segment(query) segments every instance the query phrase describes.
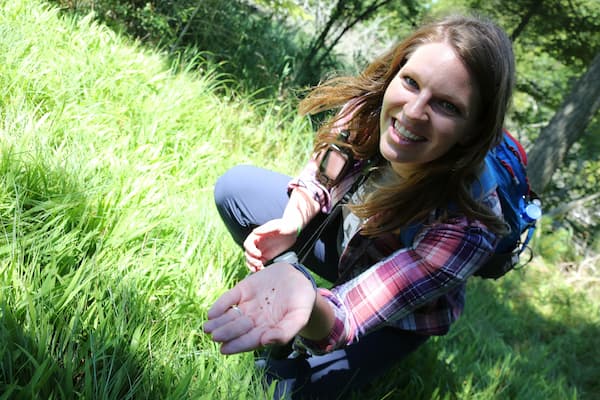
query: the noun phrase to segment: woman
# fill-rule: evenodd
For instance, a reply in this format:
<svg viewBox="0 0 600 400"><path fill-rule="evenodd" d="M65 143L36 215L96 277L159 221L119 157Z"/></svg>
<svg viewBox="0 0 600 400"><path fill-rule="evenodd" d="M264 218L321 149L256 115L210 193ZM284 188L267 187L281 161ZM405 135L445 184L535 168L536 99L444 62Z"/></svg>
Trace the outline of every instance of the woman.
<svg viewBox="0 0 600 400"><path fill-rule="evenodd" d="M358 78L337 78L315 89L299 106L302 113L315 113L342 107L335 118L318 131L313 158L296 179L245 165L228 171L215 186L215 198L219 212L235 240L244 248L248 266L253 273L218 299L208 313L204 329L227 355L271 345L282 345L293 340L296 353L284 359L267 358L264 363L268 379L278 379L277 394L323 398L340 395L344 390L361 387L421 345L432 335L444 335L463 310L466 280L487 260L505 230L497 194L493 188L480 195L471 195L486 154L499 140L514 81L514 60L511 44L505 33L490 21L473 17L452 16L426 24L388 53L368 66ZM334 213L301 265L288 255L299 251L350 188L351 198L341 213ZM329 148L329 158L348 158L348 168L341 168L340 176L331 176L321 165ZM332 288L317 288L306 267L333 283ZM414 235L404 235L412 228Z"/></svg>

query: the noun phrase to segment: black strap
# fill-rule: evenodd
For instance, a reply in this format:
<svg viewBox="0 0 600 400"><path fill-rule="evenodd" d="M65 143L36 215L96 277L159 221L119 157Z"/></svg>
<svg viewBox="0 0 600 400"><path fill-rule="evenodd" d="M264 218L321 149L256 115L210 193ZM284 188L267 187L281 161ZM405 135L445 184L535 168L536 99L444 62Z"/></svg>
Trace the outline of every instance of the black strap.
<svg viewBox="0 0 600 400"><path fill-rule="evenodd" d="M358 188L363 184L370 174L371 170L371 163L367 163L367 165L359 177L341 199L335 204L330 212L315 230L311 236L307 239L297 253L298 259L300 263L303 263L316 242L319 238L327 226L339 216L343 206L348 203L351 198Z"/></svg>
<svg viewBox="0 0 600 400"><path fill-rule="evenodd" d="M313 233L304 243L300 249L297 253L298 258L299 262L303 264L306 258L313 247L315 243L321 235L326 227L330 224L332 220L336 219L339 215L341 211L342 207L342 201L339 201L334 207L325 219L321 223Z"/></svg>

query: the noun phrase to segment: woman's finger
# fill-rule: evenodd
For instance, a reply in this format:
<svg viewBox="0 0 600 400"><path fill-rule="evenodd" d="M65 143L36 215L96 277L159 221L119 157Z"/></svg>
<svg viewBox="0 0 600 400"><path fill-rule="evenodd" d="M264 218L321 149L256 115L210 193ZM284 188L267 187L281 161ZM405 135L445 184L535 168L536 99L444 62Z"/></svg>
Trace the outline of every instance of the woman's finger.
<svg viewBox="0 0 600 400"><path fill-rule="evenodd" d="M263 259L254 257L253 256L247 253L245 253L246 264L252 272L256 272L264 267Z"/></svg>
<svg viewBox="0 0 600 400"><path fill-rule="evenodd" d="M254 256L255 257L260 257L260 253L261 253L260 249L257 247L256 242L260 238L255 235L251 233L245 240L243 244L243 248L244 248L246 252Z"/></svg>
<svg viewBox="0 0 600 400"><path fill-rule="evenodd" d="M228 309L232 307L231 306L239 304L241 301L241 291L237 285L219 297L208 311L207 315L209 319L214 319L220 316L229 310Z"/></svg>
<svg viewBox="0 0 600 400"><path fill-rule="evenodd" d="M266 235L270 235L275 234L276 229L276 225L274 224L273 220L267 222L266 223L255 228L252 232L253 234L261 236Z"/></svg>
<svg viewBox="0 0 600 400"><path fill-rule="evenodd" d="M222 354L234 354L238 353L252 350L257 348L264 344L260 343L260 339L263 333L263 328L255 328L250 330L244 334L232 340L223 343L220 350Z"/></svg>
<svg viewBox="0 0 600 400"><path fill-rule="evenodd" d="M213 341L226 343L237 339L245 335L254 328L254 324L252 320L247 316L241 315L232 320L225 324L218 327L211 332L212 337Z"/></svg>
<svg viewBox="0 0 600 400"><path fill-rule="evenodd" d="M239 317L242 313L241 310L234 310L232 306L228 311L217 317L210 319L203 324L203 329L205 333L210 333L217 329L221 326L225 325Z"/></svg>

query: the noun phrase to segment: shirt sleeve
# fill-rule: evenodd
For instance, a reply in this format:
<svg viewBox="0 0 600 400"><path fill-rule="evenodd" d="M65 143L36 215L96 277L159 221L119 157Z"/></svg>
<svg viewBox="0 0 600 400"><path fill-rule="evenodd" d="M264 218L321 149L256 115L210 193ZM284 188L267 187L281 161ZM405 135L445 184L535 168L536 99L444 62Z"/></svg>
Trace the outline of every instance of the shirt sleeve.
<svg viewBox="0 0 600 400"><path fill-rule="evenodd" d="M288 193L297 188L302 188L311 194L312 198L320 204L320 210L324 213L329 213L334 205L340 201L356 181L360 178L366 163L364 160L356 160L352 166L340 182L329 189L322 184L317 177L319 167L315 154L298 176L292 179L288 184Z"/></svg>
<svg viewBox="0 0 600 400"><path fill-rule="evenodd" d="M344 195L352 185L362 171L364 165L364 161L356 161L347 174L336 186L328 189L318 180L319 167L318 154L314 153L310 160L302 170L299 175L292 179L288 185L288 193L297 188L303 188L311 194L314 200L319 203L321 211L325 213L330 213L331 209ZM354 113L352 112L347 115L336 122L332 128L332 132L336 134L345 128L349 123ZM351 101L344 106L340 112L343 113L349 108L354 107L354 102Z"/></svg>
<svg viewBox="0 0 600 400"><path fill-rule="evenodd" d="M334 326L328 337L318 342L303 341L306 347L315 353L327 352L352 343L362 336L373 330L398 320L463 284L493 252L498 238L478 221L469 221L465 216L441 223L435 223L425 227L416 235L412 246L398 250L366 270L355 278L329 290L319 289L318 293L327 299L334 311L335 317Z"/></svg>
<svg viewBox="0 0 600 400"><path fill-rule="evenodd" d="M322 184L321 184L317 178L318 169L319 167L316 158L316 153L302 170L299 175L292 179L288 184L288 193L297 188L304 188L320 206L321 211L325 213L329 212L332 206L332 199L329 190Z"/></svg>

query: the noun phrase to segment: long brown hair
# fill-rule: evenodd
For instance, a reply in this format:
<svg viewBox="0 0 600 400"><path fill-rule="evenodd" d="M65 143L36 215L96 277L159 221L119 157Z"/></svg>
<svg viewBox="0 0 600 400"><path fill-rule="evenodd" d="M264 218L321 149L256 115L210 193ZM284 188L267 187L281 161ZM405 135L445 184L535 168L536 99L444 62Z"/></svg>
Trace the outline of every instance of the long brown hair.
<svg viewBox="0 0 600 400"><path fill-rule="evenodd" d="M442 210L445 217L450 217L449 204L469 218L478 219L495 232L501 233L505 232L505 224L489 210L473 199L470 193L470 187L480 171L486 153L501 139L504 119L511 98L515 77L514 59L511 42L503 31L491 21L478 16L449 16L424 25L390 51L374 61L358 76L334 78L315 88L299 105L301 114L312 114L335 109L349 103L340 113L320 128L315 141L315 150L321 149L328 144L338 141L331 128L337 121L349 119L348 128L351 133L352 142L347 145L357 158L371 159L377 155L379 150L379 116L385 89L415 50L423 44L441 42L451 45L468 70L481 96L480 110L474 132L470 132L468 143L456 145L443 156L426 164L410 177L393 179L378 186L362 203L352 206L353 213L368 220L363 227L363 235L374 235L394 231L413 222L425 220L433 210Z"/></svg>

